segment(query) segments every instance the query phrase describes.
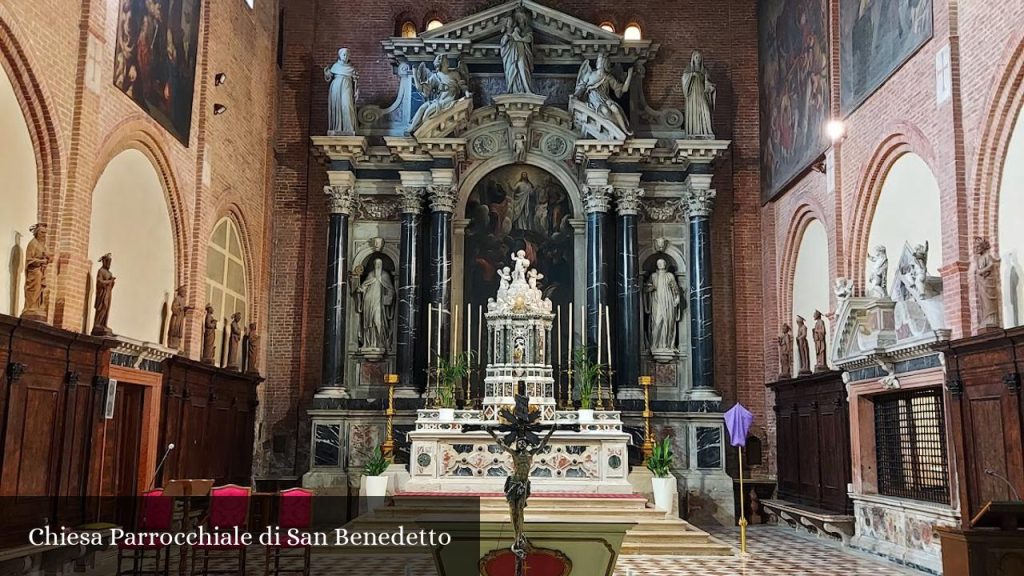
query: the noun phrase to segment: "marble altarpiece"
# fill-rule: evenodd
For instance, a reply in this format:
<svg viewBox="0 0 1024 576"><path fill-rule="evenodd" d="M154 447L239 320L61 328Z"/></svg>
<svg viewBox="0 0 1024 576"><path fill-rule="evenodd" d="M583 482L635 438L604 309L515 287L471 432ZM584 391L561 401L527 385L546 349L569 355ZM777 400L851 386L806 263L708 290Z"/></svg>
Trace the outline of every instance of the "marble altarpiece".
<svg viewBox="0 0 1024 576"><path fill-rule="evenodd" d="M719 393L715 389L711 335L710 220L715 192L712 186L715 161L730 145L707 134L708 117L695 136L687 133L686 117L709 113L708 103L655 110L644 99L645 64L657 59L657 39L629 40L534 2L514 0L417 36L381 40L382 50L401 82L391 105L358 102L355 135L313 136L313 150L326 169L329 183L325 190L330 216L323 386L308 413L313 421L313 462L305 484L323 487L357 486L362 459L383 436L384 374L398 374L396 431L400 462L409 462L406 434L432 402L428 381L428 357L478 347L481 309L500 284L510 254L523 249L543 277L544 294L558 312L551 357L563 405L566 380L558 361L566 363L570 337L577 347L586 342L592 356L611 336L612 393L606 404L622 414L622 429L633 434L630 462L638 466L643 399L638 377L651 375L657 434L674 436L680 489L707 496L731 513L731 479L725 474ZM357 303L358 290L378 260L391 278L396 292L389 345L367 350ZM652 274L661 271L675 276L679 300L672 346L650 353L651 322L646 290ZM500 41L510 19L529 23L532 51L527 74ZM481 398L483 365L470 378L470 395ZM510 69L515 77L512 94L505 79Z"/></svg>

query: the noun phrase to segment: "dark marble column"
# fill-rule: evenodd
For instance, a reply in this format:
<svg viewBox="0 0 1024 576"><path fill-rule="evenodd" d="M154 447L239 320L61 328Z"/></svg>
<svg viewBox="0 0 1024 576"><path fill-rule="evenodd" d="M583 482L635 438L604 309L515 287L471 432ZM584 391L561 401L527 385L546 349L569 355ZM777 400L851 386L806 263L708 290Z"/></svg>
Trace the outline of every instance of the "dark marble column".
<svg viewBox="0 0 1024 576"><path fill-rule="evenodd" d="M617 394L620 399L643 399L643 392L639 385L640 357L640 317L641 291L637 215L644 192L641 187L615 188L618 231L616 249L616 290L617 304L616 317L613 326L616 335L615 360L614 365Z"/></svg>
<svg viewBox="0 0 1024 576"><path fill-rule="evenodd" d="M421 187L398 187L397 192L401 198L401 225L397 323L398 328L397 341L397 371L400 380L395 394L400 397L413 397L418 395L416 380L415 364L417 343L420 339L420 257L421 222L425 189Z"/></svg>
<svg viewBox="0 0 1024 576"><path fill-rule="evenodd" d="M607 344L604 343L606 331L599 323L599 309L603 324L604 310L608 302L607 291L607 255L605 254L606 234L612 187L607 185L583 186L583 201L586 218L587 257L586 266L587 273L586 290L587 308L586 325L587 350L592 359L597 359L598 334L600 330L603 356L607 355Z"/></svg>
<svg viewBox="0 0 1024 576"><path fill-rule="evenodd" d="M328 198L329 222L324 324L322 386L319 393L326 396L348 397L348 392L344 382L345 374L345 350L348 289L348 272L349 215L356 205L358 196L351 185L343 186L327 186L323 189Z"/></svg>
<svg viewBox="0 0 1024 576"><path fill-rule="evenodd" d="M456 200L455 186L450 185L431 185L429 189L429 199L432 213L431 218L428 265L430 269L430 289L429 302L435 314L432 320L432 333L427 341L433 346L428 356L432 359L437 353L447 357L450 341L450 315L452 271L452 221ZM438 308L444 311L440 316L441 329L440 346L438 344Z"/></svg>
<svg viewBox="0 0 1024 576"><path fill-rule="evenodd" d="M710 177L699 177L691 176L687 198L690 231L689 258L691 337L691 356L693 391L706 394L715 392L713 329L710 217L716 192L710 188Z"/></svg>

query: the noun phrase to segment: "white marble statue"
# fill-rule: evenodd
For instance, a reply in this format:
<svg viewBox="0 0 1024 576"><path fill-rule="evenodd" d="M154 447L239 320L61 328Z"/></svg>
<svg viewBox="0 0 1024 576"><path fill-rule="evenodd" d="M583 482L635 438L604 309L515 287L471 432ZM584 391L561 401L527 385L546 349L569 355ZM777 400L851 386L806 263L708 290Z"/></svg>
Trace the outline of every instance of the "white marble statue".
<svg viewBox="0 0 1024 576"><path fill-rule="evenodd" d="M500 53L503 64L508 94L532 94L532 75L534 62L533 47L533 33L529 15L524 9L520 8L504 20L500 48Z"/></svg>
<svg viewBox="0 0 1024 576"><path fill-rule="evenodd" d="M868 256L871 266L867 284L867 295L876 298L888 298L887 275L888 277L888 258L885 246L877 245Z"/></svg>
<svg viewBox="0 0 1024 576"><path fill-rule="evenodd" d="M324 69L325 78L330 84L328 104L328 135L353 135L357 127L356 101L359 97L358 84L358 73L349 62L349 49L341 48L338 52L338 60L332 65Z"/></svg>
<svg viewBox="0 0 1024 576"><path fill-rule="evenodd" d="M628 91L632 81L633 67L628 70L625 80L621 82L616 79L612 73L611 64L606 54L602 52L597 55L596 66L592 68L589 61L585 60L579 69L574 94L575 98L585 103L599 115L609 120L621 129L625 134L632 134L624 111L613 97L620 97Z"/></svg>
<svg viewBox="0 0 1024 576"><path fill-rule="evenodd" d="M834 281L833 291L838 301L846 300L852 297L854 293L854 283L852 279L847 277L837 277Z"/></svg>
<svg viewBox="0 0 1024 576"><path fill-rule="evenodd" d="M648 336L650 348L656 359L665 353L674 353L676 348L676 340L677 326L682 317L681 293L675 275L667 269L667 262L663 259L658 259L656 263L656 269L648 278L646 285L645 311L649 319L649 332Z"/></svg>
<svg viewBox="0 0 1024 576"><path fill-rule="evenodd" d="M545 276L532 267L523 249L509 255L513 265L511 271L509 266L499 270L500 284L496 299L488 300L488 312L501 311L510 311L516 313L531 311L550 312L552 308L551 301L544 298L542 290L538 284Z"/></svg>
<svg viewBox="0 0 1024 576"><path fill-rule="evenodd" d="M374 267L356 291L356 300L357 312L361 314L362 348L370 350L386 350L390 348L391 334L391 324L393 319L395 299L395 289L390 275L383 267L383 261L379 258L374 261Z"/></svg>
<svg viewBox="0 0 1024 576"><path fill-rule="evenodd" d="M703 62L703 54L696 50L692 54L689 67L682 74L682 85L685 96L685 128L688 135L699 137L713 137L712 120L712 115L716 102L716 88L709 78L709 73Z"/></svg>
<svg viewBox="0 0 1024 576"><path fill-rule="evenodd" d="M419 108L413 118L408 129L409 133L414 132L426 120L442 112L450 109L461 99L469 96L468 84L469 78L468 68L460 58L458 68L451 70L448 55L440 54L434 58L434 70L430 71L422 62L414 71L413 81L416 88L423 96L425 101Z"/></svg>

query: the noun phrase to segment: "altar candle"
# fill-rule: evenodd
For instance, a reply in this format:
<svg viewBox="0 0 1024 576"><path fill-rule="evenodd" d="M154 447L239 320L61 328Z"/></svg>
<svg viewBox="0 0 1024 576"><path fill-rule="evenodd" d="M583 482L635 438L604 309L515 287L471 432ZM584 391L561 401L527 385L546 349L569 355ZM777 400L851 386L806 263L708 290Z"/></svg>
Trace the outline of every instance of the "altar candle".
<svg viewBox="0 0 1024 576"><path fill-rule="evenodd" d="M573 341L574 337L573 310L573 305L571 302L568 308L569 313L568 318L569 335L568 344L568 357L570 369L571 369L573 360Z"/></svg>
<svg viewBox="0 0 1024 576"><path fill-rule="evenodd" d="M561 312L561 308L559 304L556 309L557 314L558 330L557 334L558 338L558 356L557 354L559 370L561 369L563 360L562 355L562 335Z"/></svg>
<svg viewBox="0 0 1024 576"><path fill-rule="evenodd" d="M482 367L482 335L484 327L483 316L483 307L481 304L478 308L478 321L477 344L476 350L478 367Z"/></svg>
<svg viewBox="0 0 1024 576"><path fill-rule="evenodd" d="M439 358L442 350L441 340L442 336L442 328L443 320L441 304L439 303L437 310L438 314L437 333L437 354Z"/></svg>
<svg viewBox="0 0 1024 576"><path fill-rule="evenodd" d="M472 352L472 319L471 304L467 302L466 305L465 315L466 317L466 339L465 341L466 351L470 353Z"/></svg>
<svg viewBox="0 0 1024 576"><path fill-rule="evenodd" d="M598 310L597 325L597 363L599 366L602 362L602 330L601 330L603 323L603 310L599 305Z"/></svg>
<svg viewBox="0 0 1024 576"><path fill-rule="evenodd" d="M612 363L612 344L610 326L610 314L608 310L608 306L605 307L606 335L607 344L608 362L609 372L611 371Z"/></svg>
<svg viewBox="0 0 1024 576"><path fill-rule="evenodd" d="M459 306L455 304L452 322L452 329L454 333L454 339L453 350L451 356L457 355L459 352L459 336L460 332L459 317Z"/></svg>
<svg viewBox="0 0 1024 576"><path fill-rule="evenodd" d="M580 317L581 323L581 344L583 348L586 348L587 343L586 320L586 314L585 305L581 304L581 313Z"/></svg>
<svg viewBox="0 0 1024 576"><path fill-rule="evenodd" d="M433 308L432 304L428 304L428 329L427 331L428 339L427 343L428 347L428 367L432 361L432 336L433 338L432 326Z"/></svg>

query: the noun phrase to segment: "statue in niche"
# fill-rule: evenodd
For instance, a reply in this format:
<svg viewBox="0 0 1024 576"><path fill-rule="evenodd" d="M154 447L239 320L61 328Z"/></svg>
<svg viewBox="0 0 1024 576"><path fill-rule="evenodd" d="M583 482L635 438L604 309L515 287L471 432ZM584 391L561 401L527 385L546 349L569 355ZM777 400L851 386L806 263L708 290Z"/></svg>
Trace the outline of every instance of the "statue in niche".
<svg viewBox="0 0 1024 576"><path fill-rule="evenodd" d="M242 315L239 311L232 314L229 329L228 354L226 369L235 370L241 370L241 340L242 334L241 323Z"/></svg>
<svg viewBox="0 0 1024 576"><path fill-rule="evenodd" d="M628 91L632 81L633 71L632 67L628 70L624 81L619 82L612 73L612 66L606 54L602 52L597 55L596 66L592 68L588 60L584 61L578 72L574 95L577 100L584 102L598 114L610 121L628 135L632 134L624 111L613 97L620 97Z"/></svg>
<svg viewBox="0 0 1024 576"><path fill-rule="evenodd" d="M460 58L458 67L454 70L450 70L450 64L447 55L438 54L433 61L434 71L432 72L422 63L414 71L412 79L416 89L424 96L424 103L419 107L411 121L408 131L411 134L421 126L424 121L440 113L450 109L461 99L469 96L469 72L465 62Z"/></svg>
<svg viewBox="0 0 1024 576"><path fill-rule="evenodd" d="M338 60L332 65L324 68L325 80L330 83L328 106L328 136L355 135L357 124L356 101L359 97L358 84L358 72L349 62L349 51L346 47L338 50Z"/></svg>
<svg viewBox="0 0 1024 576"><path fill-rule="evenodd" d="M112 336L113 332L108 326L112 300L112 293L116 280L110 269L112 262L112 255L108 253L100 257L101 267L96 274L94 306L95 310L94 323L91 334L95 336Z"/></svg>
<svg viewBox="0 0 1024 576"><path fill-rule="evenodd" d="M797 316L796 320L797 324L797 332L796 341L798 357L798 375L804 375L811 374L808 336L808 332L805 320L802 316Z"/></svg>
<svg viewBox="0 0 1024 576"><path fill-rule="evenodd" d="M168 332L167 346L174 350L179 350L184 330L185 316L194 310L194 308L186 305L186 285L181 285L177 289L171 304L171 315L169 323Z"/></svg>
<svg viewBox="0 0 1024 576"><path fill-rule="evenodd" d="M792 329L788 323L784 323L782 327L782 334L778 337L780 366L780 379L787 379L792 377L793 361L793 344Z"/></svg>
<svg viewBox="0 0 1024 576"><path fill-rule="evenodd" d="M218 327L218 322L214 314L214 309L212 304L207 304L205 308L204 329L202 347L201 362L206 364L215 365L215 352L216 334Z"/></svg>
<svg viewBox="0 0 1024 576"><path fill-rule="evenodd" d="M378 357L390 348L392 319L394 313L395 291L391 276L383 267L383 260L379 257L374 260L373 267L356 291L356 310L361 316L361 349L366 355Z"/></svg>
<svg viewBox="0 0 1024 576"><path fill-rule="evenodd" d="M515 163L524 163L527 155L527 137L525 133L517 132L513 138L513 158Z"/></svg>
<svg viewBox="0 0 1024 576"><path fill-rule="evenodd" d="M46 271L53 258L46 245L47 235L47 224L39 223L34 225L29 229L33 236L27 247L25 255L25 283L24 292L25 302L22 317L26 319L44 322L46 321Z"/></svg>
<svg viewBox="0 0 1024 576"><path fill-rule="evenodd" d="M991 254L991 246L987 239L979 237L975 239L974 251L973 272L978 302L977 320L979 329L996 328L1001 326L1000 317L999 275L999 259Z"/></svg>
<svg viewBox="0 0 1024 576"><path fill-rule="evenodd" d="M256 323L252 321L249 325L246 337L246 373L251 374L259 374L259 351L260 337L258 332Z"/></svg>
<svg viewBox="0 0 1024 576"><path fill-rule="evenodd" d="M645 312L649 318L648 339L652 356L659 362L668 362L673 358L676 351L677 326L682 316L682 308L681 292L674 274L668 270L666 260L660 257L656 262L656 268L648 277L645 288Z"/></svg>
<svg viewBox="0 0 1024 576"><path fill-rule="evenodd" d="M826 351L826 327L821 312L816 310L813 316L814 321L813 336L815 346L816 360L815 372L823 372L828 370Z"/></svg>
<svg viewBox="0 0 1024 576"><path fill-rule="evenodd" d="M503 64L508 94L532 94L532 74L534 62L534 57L532 49L533 41L533 33L529 15L522 7L504 19L500 48L500 54Z"/></svg>
<svg viewBox="0 0 1024 576"><path fill-rule="evenodd" d="M886 249L884 245L877 245L867 257L871 263L871 268L868 279L867 293L869 297L880 298L888 298L887 280L888 270L888 259Z"/></svg>
<svg viewBox="0 0 1024 576"><path fill-rule="evenodd" d="M689 136L702 137L714 137L712 125L712 113L716 104L716 86L710 81L708 69L704 66L703 55L696 49L692 54L689 67L682 74L682 85L685 96L685 128Z"/></svg>

